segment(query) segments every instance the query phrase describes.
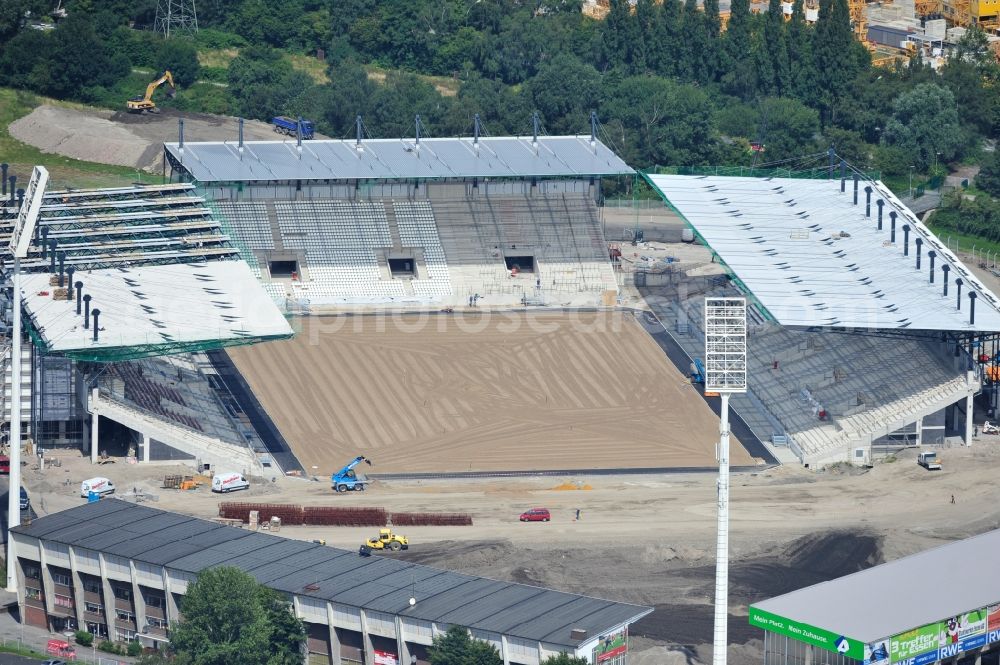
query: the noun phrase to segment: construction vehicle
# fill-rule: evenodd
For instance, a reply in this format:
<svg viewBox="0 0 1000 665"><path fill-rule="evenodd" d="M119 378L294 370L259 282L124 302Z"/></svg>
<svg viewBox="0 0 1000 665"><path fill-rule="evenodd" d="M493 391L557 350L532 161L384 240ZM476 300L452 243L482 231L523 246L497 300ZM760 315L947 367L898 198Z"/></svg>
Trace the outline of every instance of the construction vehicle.
<svg viewBox="0 0 1000 665"><path fill-rule="evenodd" d="M918 454L917 463L928 470L940 470L942 466L935 452L922 452Z"/></svg>
<svg viewBox="0 0 1000 665"><path fill-rule="evenodd" d="M168 70L160 77L148 85L144 96L140 97L134 97L127 100L127 110L130 112L142 113L140 112L157 112L155 103L152 101L152 97L157 88L166 83L169 85L168 96L173 97L176 93L176 89L171 72Z"/></svg>
<svg viewBox="0 0 1000 665"><path fill-rule="evenodd" d="M354 469L359 463L364 462L370 466L373 464L368 458L363 456L358 456L339 471L331 475L331 486L336 492L357 491L364 491L365 485L369 482L366 476L357 474Z"/></svg>
<svg viewBox="0 0 1000 665"><path fill-rule="evenodd" d="M705 380L705 369L703 364L701 358L694 358L693 362L690 366L690 376L693 383L697 383L704 384Z"/></svg>
<svg viewBox="0 0 1000 665"><path fill-rule="evenodd" d="M379 536L368 539L364 545L371 550L383 550L388 549L395 552L408 549L408 539L404 536L392 533L391 529L384 528L379 530Z"/></svg>
<svg viewBox="0 0 1000 665"><path fill-rule="evenodd" d="M310 140L314 138L314 127L312 121L299 119L297 120L282 116L272 118L272 123L274 131L282 134L295 137L300 130L302 140Z"/></svg>

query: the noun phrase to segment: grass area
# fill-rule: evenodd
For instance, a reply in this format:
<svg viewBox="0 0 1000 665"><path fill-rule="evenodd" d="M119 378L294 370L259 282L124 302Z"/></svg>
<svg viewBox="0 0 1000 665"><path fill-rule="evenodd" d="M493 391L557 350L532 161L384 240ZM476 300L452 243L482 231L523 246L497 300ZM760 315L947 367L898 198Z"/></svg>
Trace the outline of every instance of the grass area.
<svg viewBox="0 0 1000 665"><path fill-rule="evenodd" d="M460 85L459 81L449 77L428 75L424 74L416 74L417 78L431 84L441 95L450 97L457 95ZM387 69L371 64L366 64L364 67L367 73L368 78L381 84L385 81L388 75L395 72L396 70Z"/></svg>
<svg viewBox="0 0 1000 665"><path fill-rule="evenodd" d="M971 252L974 246L977 256L982 252L995 252L1000 256L1000 243L975 236L954 231L947 227L936 224L934 219L938 217L939 211L931 215L927 223L928 227L953 251Z"/></svg>
<svg viewBox="0 0 1000 665"><path fill-rule="evenodd" d="M227 69L232 60L239 54L239 50L234 48L210 49L198 48L198 58L199 64L203 67L207 67L223 69Z"/></svg>
<svg viewBox="0 0 1000 665"><path fill-rule="evenodd" d="M26 646L20 645L13 643L0 643L0 653L8 653L41 660L46 660L50 658L50 656L34 650Z"/></svg>
<svg viewBox="0 0 1000 665"><path fill-rule="evenodd" d="M313 80L316 84L324 84L329 83L329 79L327 75L327 65L316 58L311 56L300 54L285 54L284 58L290 63L294 69L307 73Z"/></svg>
<svg viewBox="0 0 1000 665"><path fill-rule="evenodd" d="M73 109L88 109L84 105L48 99L30 93L0 87L0 160L10 163L10 173L18 176L19 184L25 184L34 165L43 165L50 171L50 189L61 189L67 187L83 188L120 186L137 180L137 170L126 167L113 166L72 159L45 152L12 138L8 130L10 123L28 114L35 108L44 103ZM155 176L142 174L143 181L151 181Z"/></svg>

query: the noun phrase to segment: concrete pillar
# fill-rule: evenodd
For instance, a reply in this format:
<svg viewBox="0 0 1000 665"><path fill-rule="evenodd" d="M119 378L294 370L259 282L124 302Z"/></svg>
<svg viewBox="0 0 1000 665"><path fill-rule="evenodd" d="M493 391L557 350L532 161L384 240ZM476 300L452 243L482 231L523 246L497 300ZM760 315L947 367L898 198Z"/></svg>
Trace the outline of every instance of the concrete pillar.
<svg viewBox="0 0 1000 665"><path fill-rule="evenodd" d="M341 658L341 646L334 622L335 618L332 603L327 602L327 613L329 633L330 665L342 665Z"/></svg>
<svg viewBox="0 0 1000 665"><path fill-rule="evenodd" d="M401 617L397 614L395 617L395 624L397 647L397 656L399 665L410 665L410 659L409 650L404 637Z"/></svg>
<svg viewBox="0 0 1000 665"><path fill-rule="evenodd" d="M509 654L509 648L507 638L505 634L501 633L501 654L503 661L503 665L510 665Z"/></svg>
<svg viewBox="0 0 1000 665"><path fill-rule="evenodd" d="M108 640L113 641L117 641L116 621L116 600L108 575L108 568L103 553L98 553L101 576L102 594L102 603L104 610L105 625L108 635Z"/></svg>
<svg viewBox="0 0 1000 665"><path fill-rule="evenodd" d="M44 544L40 540L39 545L39 555L40 579L42 586L42 593L46 607L46 611L55 606L54 599L54 591L53 582L50 571L48 567L47 557ZM46 620L46 627L52 628L47 613Z"/></svg>
<svg viewBox="0 0 1000 665"><path fill-rule="evenodd" d="M74 548L69 546L69 555L72 585L74 596L74 606L78 629L85 630L86 624L84 616L84 591L81 578L77 567Z"/></svg>
<svg viewBox="0 0 1000 665"><path fill-rule="evenodd" d="M966 398L965 434L964 439L966 446L972 446L972 439L974 415L973 395L969 394Z"/></svg>
<svg viewBox="0 0 1000 665"><path fill-rule="evenodd" d="M163 587L166 601L165 616L169 627L174 625L179 619L179 610L172 591L169 576L165 567L162 570Z"/></svg>
<svg viewBox="0 0 1000 665"><path fill-rule="evenodd" d="M146 463L150 462L150 452L151 438L149 434L144 432L142 433L143 441L142 445L143 449L142 456L142 461Z"/></svg>
<svg viewBox="0 0 1000 665"><path fill-rule="evenodd" d="M94 465L98 461L99 439L99 415L96 410L98 399L99 388L93 387L91 395L91 428L90 445L91 461Z"/></svg>
<svg viewBox="0 0 1000 665"><path fill-rule="evenodd" d="M366 613L364 609L360 609L360 613L361 629L363 638L364 660L364 665L374 665L373 645L368 630Z"/></svg>
<svg viewBox="0 0 1000 665"><path fill-rule="evenodd" d="M916 438L916 446L919 447L922 445L923 419L923 415L917 419L915 424Z"/></svg>
<svg viewBox="0 0 1000 665"><path fill-rule="evenodd" d="M129 559L132 594L133 594L133 605L136 622L136 629L137 635L142 633L143 628L146 624L145 601L144 597L140 590L134 560Z"/></svg>

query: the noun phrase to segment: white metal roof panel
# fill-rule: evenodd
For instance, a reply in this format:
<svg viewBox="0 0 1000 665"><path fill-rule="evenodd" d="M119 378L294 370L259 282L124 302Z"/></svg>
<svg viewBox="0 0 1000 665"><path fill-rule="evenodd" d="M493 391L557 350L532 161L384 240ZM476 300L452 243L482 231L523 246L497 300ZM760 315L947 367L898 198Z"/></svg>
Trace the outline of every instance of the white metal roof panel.
<svg viewBox="0 0 1000 665"><path fill-rule="evenodd" d="M481 137L477 144L470 138L424 138L417 144L413 139L375 139L362 141L360 149L354 140L305 140L300 151L294 141L263 141L245 142L242 154L235 142L185 142L182 149L178 143L164 143L165 150L199 182L226 182L280 180L332 180L527 177L583 177L634 173L633 169L601 142L575 136L542 136L534 143L531 137Z"/></svg>
<svg viewBox="0 0 1000 665"><path fill-rule="evenodd" d="M753 604L755 608L869 643L973 610L1000 602L1000 566L996 565L995 552L1000 551L1000 529L944 545L859 572ZM933 594L929 595L927 585L919 582L928 579L928 574L934 577Z"/></svg>
<svg viewBox="0 0 1000 665"><path fill-rule="evenodd" d="M1000 302L944 244L880 182L860 182L857 206L853 202L853 183L848 180L844 194L840 190L840 180L711 176L647 175L649 181L695 230L774 319L784 326L845 328L973 331L1000 331ZM870 216L866 216L864 186L872 186ZM884 200L882 230L878 230L876 200ZM891 241L890 212L897 212L895 242ZM976 293L974 322L970 316L970 290ZM920 266L917 270L917 237L922 243ZM932 284L929 252L936 253ZM949 266L946 296L942 265ZM909 227L909 242L904 242L904 224ZM960 299L957 292L956 279L962 279Z"/></svg>
<svg viewBox="0 0 1000 665"><path fill-rule="evenodd" d="M216 341L282 338L293 334L289 324L243 261L219 261L213 262L94 270L75 275L76 280L83 281L83 293L91 296L91 309L100 309L98 341L93 341L93 329L84 328L82 315L76 315L76 300L54 299L55 288L50 285L50 275L45 273L25 274L22 279L25 307L42 338L52 352L107 349L148 345L187 344Z"/></svg>

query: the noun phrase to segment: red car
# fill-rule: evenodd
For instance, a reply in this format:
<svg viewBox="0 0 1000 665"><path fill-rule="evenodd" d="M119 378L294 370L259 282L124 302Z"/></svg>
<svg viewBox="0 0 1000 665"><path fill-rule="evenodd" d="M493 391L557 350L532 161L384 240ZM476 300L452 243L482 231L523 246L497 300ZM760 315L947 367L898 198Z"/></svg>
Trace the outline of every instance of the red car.
<svg viewBox="0 0 1000 665"><path fill-rule="evenodd" d="M549 509L543 508L533 508L521 514L519 518L521 522L539 521L546 522L550 521L551 517Z"/></svg>
<svg viewBox="0 0 1000 665"><path fill-rule="evenodd" d="M7 475L10 473L10 461L8 456L0 456L0 474Z"/></svg>

